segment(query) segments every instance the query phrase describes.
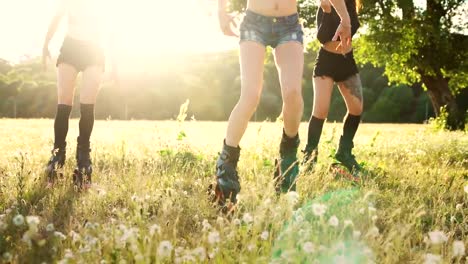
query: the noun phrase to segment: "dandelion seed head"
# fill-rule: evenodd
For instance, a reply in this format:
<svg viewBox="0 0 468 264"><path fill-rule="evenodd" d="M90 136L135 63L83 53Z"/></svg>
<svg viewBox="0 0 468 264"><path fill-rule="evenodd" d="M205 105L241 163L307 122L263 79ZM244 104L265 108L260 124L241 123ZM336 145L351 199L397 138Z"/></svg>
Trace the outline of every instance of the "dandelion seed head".
<svg viewBox="0 0 468 264"><path fill-rule="evenodd" d="M62 233L58 231L55 231L54 234L55 237L60 238L58 239L62 241L66 239L66 236Z"/></svg>
<svg viewBox="0 0 468 264"><path fill-rule="evenodd" d="M319 217L323 216L326 211L327 208L326 205L317 203L314 203L312 206L312 210L314 215Z"/></svg>
<svg viewBox="0 0 468 264"><path fill-rule="evenodd" d="M249 213L245 213L243 216L243 221L248 224L252 222L253 222L253 218L251 214Z"/></svg>
<svg viewBox="0 0 468 264"><path fill-rule="evenodd" d="M30 227L39 225L40 221L39 217L35 216L27 216L26 219L26 221L29 226Z"/></svg>
<svg viewBox="0 0 468 264"><path fill-rule="evenodd" d="M260 236L261 239L263 240L267 240L269 236L269 232L265 230L265 231L262 232Z"/></svg>
<svg viewBox="0 0 468 264"><path fill-rule="evenodd" d="M157 252L158 256L163 257L163 258L168 257L171 255L173 247L170 241L164 240L166 241L161 241L158 247Z"/></svg>
<svg viewBox="0 0 468 264"><path fill-rule="evenodd" d="M211 229L212 228L207 219L204 219L202 223L203 231L207 231Z"/></svg>
<svg viewBox="0 0 468 264"><path fill-rule="evenodd" d="M211 244L215 244L220 242L220 235L218 231L213 231L208 234L208 242Z"/></svg>
<svg viewBox="0 0 468 264"><path fill-rule="evenodd" d="M298 193L294 191L291 191L286 194L286 195L288 202L291 205L296 205L298 203L299 199L299 195Z"/></svg>
<svg viewBox="0 0 468 264"><path fill-rule="evenodd" d="M154 225L150 226L149 230L149 234L152 236L157 233L158 234L160 234L161 230L160 226L156 224L152 224Z"/></svg>
<svg viewBox="0 0 468 264"><path fill-rule="evenodd" d="M430 254L431 253L424 255L424 264L437 264L442 262L442 259L440 255Z"/></svg>
<svg viewBox="0 0 468 264"><path fill-rule="evenodd" d="M453 243L452 256L456 258L459 257L461 257L465 255L465 246L463 241L454 241Z"/></svg>
<svg viewBox="0 0 468 264"><path fill-rule="evenodd" d="M13 220L13 224L17 226L20 226L24 224L24 218L21 214L17 214L19 215L14 216L12 222Z"/></svg>
<svg viewBox="0 0 468 264"><path fill-rule="evenodd" d="M448 239L446 235L441 231L433 231L428 233L429 237L429 242L434 245L443 244L441 243L447 242Z"/></svg>
<svg viewBox="0 0 468 264"><path fill-rule="evenodd" d="M328 224L333 227L337 227L339 224L339 220L334 214L333 217L332 215L328 221Z"/></svg>
<svg viewBox="0 0 468 264"><path fill-rule="evenodd" d="M49 223L46 227L46 231L49 232L51 232L55 230L54 225L51 223Z"/></svg>
<svg viewBox="0 0 468 264"><path fill-rule="evenodd" d="M314 252L315 248L314 244L312 242L308 241L303 244L302 248L304 252L309 253L309 254Z"/></svg>

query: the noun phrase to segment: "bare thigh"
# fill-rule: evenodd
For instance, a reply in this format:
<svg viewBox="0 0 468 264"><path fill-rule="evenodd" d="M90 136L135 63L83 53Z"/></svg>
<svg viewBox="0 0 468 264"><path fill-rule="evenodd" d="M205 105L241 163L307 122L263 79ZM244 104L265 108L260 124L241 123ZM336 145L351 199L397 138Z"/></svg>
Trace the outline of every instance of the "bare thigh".
<svg viewBox="0 0 468 264"><path fill-rule="evenodd" d="M338 83L339 90L342 95L344 99L349 113L353 115L361 115L363 108L363 101L362 86L359 74L357 74L352 76L346 80Z"/></svg>
<svg viewBox="0 0 468 264"><path fill-rule="evenodd" d="M296 42L288 42L279 46L275 50L275 60L279 75L282 92L283 97L287 97L289 93L290 94L297 95L297 94L302 95L302 83L304 60L303 47L300 43Z"/></svg>
<svg viewBox="0 0 468 264"><path fill-rule="evenodd" d="M320 119L326 119L328 115L334 81L329 77L324 76L320 76L313 79L314 85L314 98L313 111L313 116Z"/></svg>
<svg viewBox="0 0 468 264"><path fill-rule="evenodd" d="M68 64L62 63L58 65L57 74L57 86L58 104L73 105L73 100L76 80L78 73L74 67Z"/></svg>
<svg viewBox="0 0 468 264"><path fill-rule="evenodd" d="M87 104L95 104L101 83L103 74L102 68L99 66L93 66L87 68L83 73L82 81L82 85L80 93L80 103Z"/></svg>

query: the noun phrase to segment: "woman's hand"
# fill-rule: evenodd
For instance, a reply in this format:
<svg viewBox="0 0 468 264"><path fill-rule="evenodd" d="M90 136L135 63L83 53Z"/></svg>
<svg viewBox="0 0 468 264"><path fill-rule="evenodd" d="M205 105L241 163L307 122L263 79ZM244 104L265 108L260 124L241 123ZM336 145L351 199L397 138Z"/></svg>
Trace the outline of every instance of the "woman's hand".
<svg viewBox="0 0 468 264"><path fill-rule="evenodd" d="M338 50L342 52L342 53L349 50L351 46L351 27L350 23L346 24L346 23L341 22L338 27L334 36L332 39L334 41L338 40L338 36L340 39L340 43L337 47L336 50Z"/></svg>
<svg viewBox="0 0 468 264"><path fill-rule="evenodd" d="M323 11L323 12L327 13L331 13L331 8L332 8L331 4L329 0L320 0L320 5Z"/></svg>
<svg viewBox="0 0 468 264"><path fill-rule="evenodd" d="M233 27L236 28L237 26L236 22L234 20L235 17L227 12L226 10L222 9L218 10L218 14L219 24L222 31L224 35L238 37L238 35L233 31Z"/></svg>
<svg viewBox="0 0 468 264"><path fill-rule="evenodd" d="M51 60L51 56L48 48L48 45L44 45L43 49L42 50L42 62L43 70L46 71L47 69L47 61L50 60Z"/></svg>

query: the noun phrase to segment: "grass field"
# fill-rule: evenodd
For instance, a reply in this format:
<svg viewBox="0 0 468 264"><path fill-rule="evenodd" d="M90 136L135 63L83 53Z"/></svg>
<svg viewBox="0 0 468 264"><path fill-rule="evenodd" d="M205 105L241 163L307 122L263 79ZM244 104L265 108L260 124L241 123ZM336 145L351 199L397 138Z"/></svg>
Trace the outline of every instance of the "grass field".
<svg viewBox="0 0 468 264"><path fill-rule="evenodd" d="M242 188L236 213L229 220L211 206L206 195L206 188L212 180L216 155L220 150L226 124L213 122L97 121L92 140L94 169L93 188L86 192L76 192L71 185L78 121L72 119L68 139L68 159L64 171L65 175L53 189L44 189L44 166L49 157L52 144L53 120L0 120L0 263L276 263L468 263L465 248L468 244L468 134L461 132L435 132L428 126L416 125L368 124L361 125L355 141L355 154L368 170L359 187L336 177L327 169L341 130L341 124L326 124L320 149L319 163L314 173L301 173L297 192L277 197L274 193L272 176L281 133L281 123L251 123L242 144L241 160L239 166ZM306 128L305 123L301 127L302 147L305 142Z"/></svg>

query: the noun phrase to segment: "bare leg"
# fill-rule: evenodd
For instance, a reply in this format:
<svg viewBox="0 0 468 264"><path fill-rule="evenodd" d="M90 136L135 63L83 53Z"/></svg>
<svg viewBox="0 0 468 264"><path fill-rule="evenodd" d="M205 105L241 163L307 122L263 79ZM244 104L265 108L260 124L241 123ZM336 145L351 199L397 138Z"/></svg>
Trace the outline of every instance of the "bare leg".
<svg viewBox="0 0 468 264"><path fill-rule="evenodd" d="M226 138L226 144L233 147L237 147L247 127L249 121L255 111L260 99L262 89L265 52L265 47L255 42L245 41L240 44L240 56L241 78L241 94L238 102L231 113L228 123Z"/></svg>
<svg viewBox="0 0 468 264"><path fill-rule="evenodd" d="M314 99L313 110L312 112L314 117L322 119L326 119L328 115L334 81L329 77L323 76L313 78L314 84Z"/></svg>
<svg viewBox="0 0 468 264"><path fill-rule="evenodd" d="M361 115L363 110L363 103L362 86L359 74L353 76L342 82L338 83L339 90L343 97L345 101L347 108L349 114L357 116Z"/></svg>
<svg viewBox="0 0 468 264"><path fill-rule="evenodd" d="M99 90L102 79L103 73L102 68L98 66L94 66L92 67L88 67L83 73L83 80L80 95L80 103L85 104L95 104Z"/></svg>
<svg viewBox="0 0 468 264"><path fill-rule="evenodd" d="M57 73L58 75L57 84L58 100L58 104L62 104L71 106L73 103L74 91L77 75L78 73L74 67L70 65L62 63L58 67Z"/></svg>
<svg viewBox="0 0 468 264"><path fill-rule="evenodd" d="M275 50L275 59L281 85L283 101L283 108L284 128L285 132L288 137L294 137L297 135L303 112L302 83L304 59L303 50L303 46L296 42L288 42L279 46Z"/></svg>

